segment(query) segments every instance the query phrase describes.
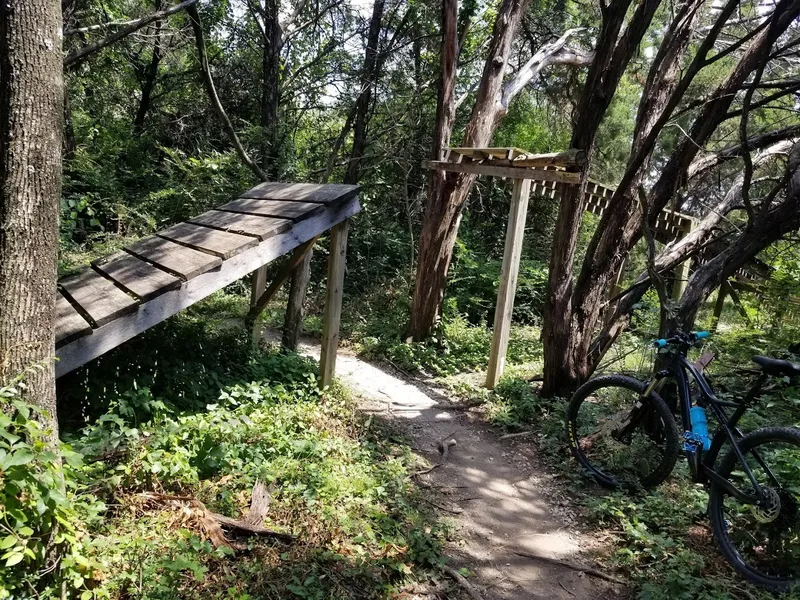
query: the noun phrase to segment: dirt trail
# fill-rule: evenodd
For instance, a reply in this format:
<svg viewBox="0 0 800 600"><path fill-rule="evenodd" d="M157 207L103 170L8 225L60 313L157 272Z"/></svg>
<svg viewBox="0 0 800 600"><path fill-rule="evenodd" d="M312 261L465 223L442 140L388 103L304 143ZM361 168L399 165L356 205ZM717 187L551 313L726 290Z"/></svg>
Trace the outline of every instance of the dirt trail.
<svg viewBox="0 0 800 600"><path fill-rule="evenodd" d="M574 570L515 555L514 550L527 551L554 558L586 563L591 561L580 553L596 542L571 528L569 504L541 467L532 444L524 438L503 441L477 417L449 405L447 399L421 386L412 385L400 375L372 365L345 351L340 351L336 366L337 376L354 391L363 410L393 421L412 439L412 448L434 463L440 462L439 443L443 440L457 440L444 465L418 478L421 484L439 492L436 502L457 520L461 542L449 550L455 568L466 567L478 575L468 579L485 600L504 599L592 600L626 596L623 589ZM307 343L300 348L303 354L319 357L319 346Z"/></svg>

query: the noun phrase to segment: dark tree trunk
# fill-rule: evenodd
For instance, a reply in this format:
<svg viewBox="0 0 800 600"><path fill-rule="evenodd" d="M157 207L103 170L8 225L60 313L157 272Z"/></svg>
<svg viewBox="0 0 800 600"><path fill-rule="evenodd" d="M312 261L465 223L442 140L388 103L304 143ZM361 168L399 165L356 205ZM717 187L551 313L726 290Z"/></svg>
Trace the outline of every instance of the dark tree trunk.
<svg viewBox="0 0 800 600"><path fill-rule="evenodd" d="M281 64L282 32L279 20L280 16L280 0L265 0L262 10L264 28L263 35L261 117L261 123L264 133L264 144L262 150L261 163L262 169L272 181L279 178L281 170L281 160L279 110L281 75Z"/></svg>
<svg viewBox="0 0 800 600"><path fill-rule="evenodd" d="M673 39L672 44L684 47L661 56L653 65L660 73L647 79L658 84L651 92L642 94L650 108L640 112L637 122L637 134L628 168L611 202L611 209L604 214L589 245L578 282L572 289L571 283L573 254L562 252L551 257L551 295L546 309L545 332L545 394L566 394L590 375L599 358L619 331L619 322L611 320L604 330L603 344L592 343L602 313L606 288L627 254L641 237L641 217L633 189L642 176L657 136L688 88L694 75L707 64L706 56L713 48L714 39L738 3L730 0L720 12L715 23L680 82L674 83L674 63L685 53L685 34L691 31L691 13L686 14L684 24L673 23L672 27L683 28L683 34ZM653 226L655 218L674 196L699 150L728 116L729 109L748 76L769 58L770 49L800 11L800 0L782 0L776 7L768 25L755 36L725 80L702 106L694 123L664 166L648 200ZM560 236L562 229L557 225L555 249L566 244ZM575 211L565 197L561 204L561 213ZM625 35L631 37L636 28L629 26ZM567 245L574 249L574 239L567 239ZM564 291L553 286L568 286ZM616 331L612 337L608 335L612 328Z"/></svg>
<svg viewBox="0 0 800 600"><path fill-rule="evenodd" d="M141 97L134 121L133 128L135 135L141 135L144 129L145 118L149 111L151 106L152 96L157 80L159 66L163 56L162 42L161 37L161 20L155 25L155 38L151 60L144 72L144 78L141 88ZM157 1L156 10L160 9L160 2Z"/></svg>
<svg viewBox="0 0 800 600"><path fill-rule="evenodd" d="M580 339L580 321L574 310L575 304L573 274L576 245L585 206L585 194L588 178L587 170L579 185L567 187L563 195L556 224L550 262L550 267L543 333L545 355L543 395L563 395L574 389L585 376L576 339ZM630 4L630 0L609 4L603 11L603 21L594 58L576 110L577 119L573 127L571 147L585 151L587 157L591 157L596 134L621 78L650 23L660 0L647 0L638 6L624 32L620 34Z"/></svg>
<svg viewBox="0 0 800 600"><path fill-rule="evenodd" d="M54 324L57 265L59 206L61 187L61 160L64 99L61 35L62 14L59 0L26 0L0 3L0 384L4 384L38 361L44 366L26 373L26 399L48 411L52 438L57 439L58 431L56 415L54 357Z"/></svg>
<svg viewBox="0 0 800 600"><path fill-rule="evenodd" d="M410 332L415 341L427 338L436 322L444 295L447 278L463 207L476 176L452 173L432 177L422 225L411 316ZM463 147L486 147L490 142L502 109L499 99L512 42L529 0L503 0L498 9L488 54L474 106L465 130ZM454 118L454 99L453 95L457 57L457 11L446 1L443 25L442 70L433 153L438 159L442 147L448 145Z"/></svg>
<svg viewBox="0 0 800 600"><path fill-rule="evenodd" d="M361 90L356 103L356 112L353 130L353 143L351 155L343 183L354 184L359 181L362 162L367 144L366 138L368 117L372 102L372 93L379 75L378 53L381 25L385 4L385 0L375 0L369 28L365 53L365 58L361 76Z"/></svg>

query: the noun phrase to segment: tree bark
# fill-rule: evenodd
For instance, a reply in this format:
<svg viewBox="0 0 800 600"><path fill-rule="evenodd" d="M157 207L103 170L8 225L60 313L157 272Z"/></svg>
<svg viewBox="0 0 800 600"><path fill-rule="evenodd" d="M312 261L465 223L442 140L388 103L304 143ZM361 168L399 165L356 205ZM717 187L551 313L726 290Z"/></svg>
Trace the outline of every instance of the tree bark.
<svg viewBox="0 0 800 600"><path fill-rule="evenodd" d="M161 42L161 21L156 23L155 32L155 38L151 60L144 72L144 79L141 89L141 96L133 126L134 134L138 136L143 132L145 120L146 116L150 109L152 96L157 80L159 67L163 54Z"/></svg>
<svg viewBox="0 0 800 600"><path fill-rule="evenodd" d="M561 200L552 247L543 332L543 340L545 352L543 395L563 395L575 388L586 375L582 367L585 363L580 356L580 323L574 309L580 299L574 296L573 266L578 236L585 207L585 195L589 171L585 171L579 185L567 186ZM644 0L635 10L626 29L620 34L630 4L630 0L611 3L603 9L603 20L594 59L588 73L577 109L570 147L582 150L591 158L595 137L621 78L649 25L661 0Z"/></svg>
<svg viewBox="0 0 800 600"><path fill-rule="evenodd" d="M434 327L444 296L447 275L451 261L463 207L476 176L456 173L445 173L431 178L420 237L416 276L411 315L410 334L416 340L426 339ZM529 0L503 0L498 8L487 58L471 115L466 127L462 145L466 147L486 147L490 142L503 108L500 102L503 81L512 43ZM448 145L453 125L455 72L458 52L457 43L457 18L450 3L444 2L442 66L433 153L434 158L439 157L443 146Z"/></svg>
<svg viewBox="0 0 800 600"><path fill-rule="evenodd" d="M54 440L58 437L55 390L54 349L54 327L58 240L59 205L61 190L61 160L64 99L61 34L62 14L59 0L26 0L22 2L0 2L0 384L5 384L33 364L41 363L41 367L28 372L25 377L27 401L38 405L47 411L49 417L47 425Z"/></svg>
<svg viewBox="0 0 800 600"><path fill-rule="evenodd" d="M281 65L282 31L280 20L280 0L266 0L262 9L263 29L261 118L261 125L264 132L264 142L261 159L261 167L269 179L278 180L281 171L280 162L280 134L279 107L281 84Z"/></svg>
<svg viewBox="0 0 800 600"><path fill-rule="evenodd" d="M642 235L639 207L632 191L648 168L646 162L655 146L656 139L698 72L717 58L707 58L716 37L738 4L735 0L730 0L716 15L708 37L704 39L683 77L675 84L674 77L650 76L647 81L661 81L658 88L668 91L660 97L661 108L640 112L632 153L626 172L610 204L612 208L604 214L588 247L579 279L573 290L564 282L566 289L556 303L547 304L545 326L545 393L563 395L587 378L597 363L597 355L589 349L604 351L610 343L591 345L603 309L606 289L622 261ZM652 227L656 217L666 206L686 178L687 171L701 148L722 123L730 117L729 109L748 76L769 58L772 46L800 11L799 0L782 0L776 7L767 24L748 39L750 43L724 81L701 107L695 121L662 168L648 199ZM551 280L565 273L571 277L571 267L565 266L575 255L562 253L552 257ZM670 27L683 29L683 35L692 30L690 13ZM670 69L664 62L655 61L652 67L669 76ZM561 211L573 212L569 198L562 198ZM555 249L565 244L557 228ZM671 53L672 65L686 50ZM686 44L678 36L672 44ZM646 91L642 97L648 99L654 96ZM632 33L636 29L629 25L627 31ZM575 239L568 239L566 243L571 246ZM580 106L577 114L584 115Z"/></svg>
<svg viewBox="0 0 800 600"><path fill-rule="evenodd" d="M356 102L356 112L353 130L353 144L350 158L345 176L344 183L353 184L358 182L360 175L361 165L367 144L366 133L369 112L372 102L372 92L379 75L378 50L385 0L375 0L369 28L365 53L365 58L361 76L361 88L359 96Z"/></svg>

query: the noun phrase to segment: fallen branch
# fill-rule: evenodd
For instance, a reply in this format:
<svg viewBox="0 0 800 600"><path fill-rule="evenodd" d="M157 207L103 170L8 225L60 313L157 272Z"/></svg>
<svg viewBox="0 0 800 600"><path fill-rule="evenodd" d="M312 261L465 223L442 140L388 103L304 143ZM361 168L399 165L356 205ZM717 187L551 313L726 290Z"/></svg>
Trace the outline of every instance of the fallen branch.
<svg viewBox="0 0 800 600"><path fill-rule="evenodd" d="M220 526L224 526L244 533L269 536L289 542L294 540L295 536L221 515L210 511L203 502L191 497L170 495L154 493L145 493L139 495L146 500L162 504L169 502L188 504L201 527L215 547L225 546L234 551L234 546L225 536Z"/></svg>
<svg viewBox="0 0 800 600"><path fill-rule="evenodd" d="M482 596L478 592L466 579L466 578L455 569L447 565L443 565L442 570L459 584L473 600L483 600Z"/></svg>
<svg viewBox="0 0 800 600"><path fill-rule="evenodd" d="M297 538L290 534L280 532L266 528L262 526L252 524L215 513L211 513L214 519L222 525L242 532L260 535L264 535L274 537L286 541L293 541Z"/></svg>
<svg viewBox="0 0 800 600"><path fill-rule="evenodd" d="M511 433L502 435L498 439L502 441L503 440L511 439L531 435L534 433L531 431L522 431L524 432Z"/></svg>
<svg viewBox="0 0 800 600"><path fill-rule="evenodd" d="M513 551L516 555L560 566L567 568L614 583L622 585L626 585L625 581L588 566L577 563L556 559L522 551Z"/></svg>

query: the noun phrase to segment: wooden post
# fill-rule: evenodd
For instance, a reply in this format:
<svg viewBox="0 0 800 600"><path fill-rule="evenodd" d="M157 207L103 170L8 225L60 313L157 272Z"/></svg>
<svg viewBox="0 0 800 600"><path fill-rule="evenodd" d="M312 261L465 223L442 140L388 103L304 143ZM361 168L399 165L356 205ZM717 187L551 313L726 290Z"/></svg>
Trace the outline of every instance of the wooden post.
<svg viewBox="0 0 800 600"><path fill-rule="evenodd" d="M497 383L504 369L512 316L514 300L522 249L525 223L530 189L530 180L515 179L507 228L503 261L497 300L492 344L486 382L486 388L493 389Z"/></svg>
<svg viewBox="0 0 800 600"><path fill-rule="evenodd" d="M266 289L266 282L268 265L264 265L254 271L251 276L251 291L250 308L254 308L257 304L258 300Z"/></svg>
<svg viewBox="0 0 800 600"><path fill-rule="evenodd" d="M296 351L302 326L302 322L306 297L311 274L310 267L313 249L309 249L302 261L295 269L292 275L284 322L281 345L285 350Z"/></svg>
<svg viewBox="0 0 800 600"><path fill-rule="evenodd" d="M252 272L251 279L251 291L250 306L251 312L257 305L258 300L264 292L266 288L267 274L268 265L264 265ZM255 317L250 324L249 313L245 320L253 350L258 350L260 339L260 333Z"/></svg>
<svg viewBox="0 0 800 600"><path fill-rule="evenodd" d="M334 378L336 355L338 346L346 256L349 220L345 220L334 227L331 234L330 251L328 264L326 298L320 361L320 387L323 388L331 384Z"/></svg>

